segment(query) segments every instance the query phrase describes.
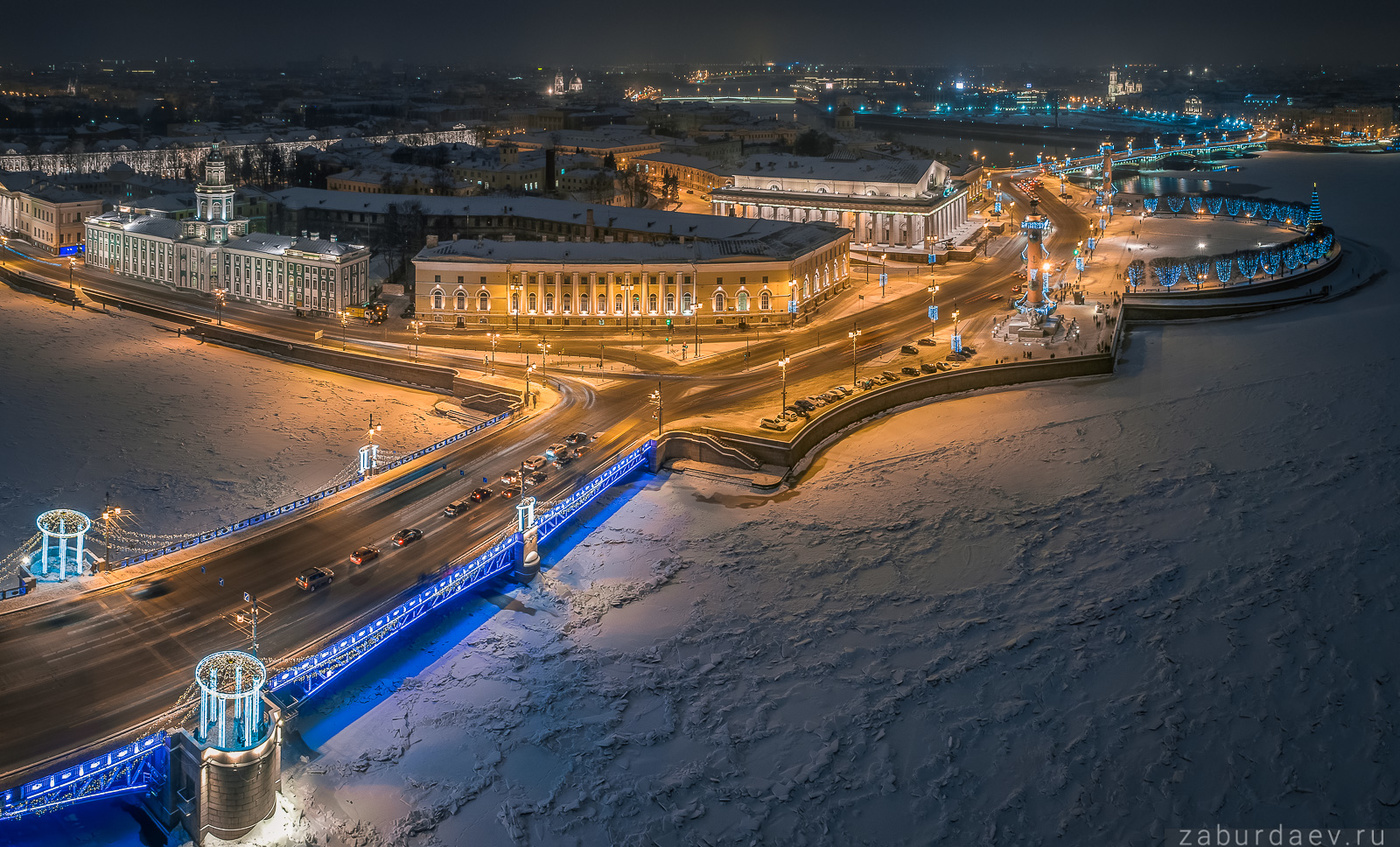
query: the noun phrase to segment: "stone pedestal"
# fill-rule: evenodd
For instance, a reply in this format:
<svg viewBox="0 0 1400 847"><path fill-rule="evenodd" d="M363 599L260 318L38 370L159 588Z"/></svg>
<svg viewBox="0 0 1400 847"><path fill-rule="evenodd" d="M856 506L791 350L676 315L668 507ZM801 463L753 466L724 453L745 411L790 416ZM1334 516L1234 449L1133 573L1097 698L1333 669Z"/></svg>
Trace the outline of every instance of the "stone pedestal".
<svg viewBox="0 0 1400 847"><path fill-rule="evenodd" d="M280 787L281 722L279 709L270 699L262 698L269 732L262 742L246 750L222 750L200 742L183 730L171 736L170 776L163 796L159 798L163 820L180 823L197 845L203 844L206 836L211 834L225 840L237 839L274 813Z"/></svg>

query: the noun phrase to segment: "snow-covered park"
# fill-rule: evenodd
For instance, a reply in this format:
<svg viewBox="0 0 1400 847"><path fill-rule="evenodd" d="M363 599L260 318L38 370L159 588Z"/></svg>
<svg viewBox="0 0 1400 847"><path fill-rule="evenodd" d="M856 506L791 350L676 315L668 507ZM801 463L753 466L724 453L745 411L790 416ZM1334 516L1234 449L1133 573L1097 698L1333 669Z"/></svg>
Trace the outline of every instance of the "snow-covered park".
<svg viewBox="0 0 1400 847"><path fill-rule="evenodd" d="M1393 274L1345 299L1245 320L1134 328L1116 376L989 393L932 404L875 421L822 453L793 490L761 496L712 479L663 474L636 482L549 556L540 579L513 594L471 603L383 661L376 673L303 711L285 748L282 809L243 842L262 845L781 844L1164 844L1177 827L1400 827L1400 772L1395 767L1397 599L1400 380L1391 332L1400 314ZM88 336L48 342L71 317L0 294L7 360L35 351L27 366L5 368L6 453L12 457L0 504L5 521L18 521L52 498L125 479L92 458L112 451L113 420L144 420L142 431L120 430L126 459L152 489L146 508L196 511L216 491L252 504L321 482L351 456L360 413L337 378L252 360L256 381L177 368L159 382L189 381L188 404L142 419L141 368L94 362L93 383L125 377L133 396L106 395L107 411L45 386L35 370ZM1378 251L1391 248L1390 208L1400 183L1393 156L1267 154L1238 175L1278 199L1305 199L1318 181L1328 224ZM141 844L134 824L115 808L70 814L51 831ZM192 356L186 341L113 340L148 360ZM345 438L327 444L317 397L336 398ZM62 436L44 461L29 453L25 426ZM427 422L404 445L434 438ZM402 418L419 411L405 395Z"/></svg>

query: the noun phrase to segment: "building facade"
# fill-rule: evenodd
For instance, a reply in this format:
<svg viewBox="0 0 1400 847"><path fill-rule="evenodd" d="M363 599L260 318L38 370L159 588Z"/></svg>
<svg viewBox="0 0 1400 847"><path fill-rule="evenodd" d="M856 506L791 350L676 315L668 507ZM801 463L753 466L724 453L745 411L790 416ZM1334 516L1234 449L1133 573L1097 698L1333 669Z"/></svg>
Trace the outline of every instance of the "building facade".
<svg viewBox="0 0 1400 847"><path fill-rule="evenodd" d="M183 220L145 215L121 209L87 218L88 264L121 275L176 288L211 293L219 289L232 299L289 309L302 309L317 313L333 313L346 306L359 305L368 300L368 265L371 251L362 246L311 236L296 237L249 232L248 220L234 215L235 188L227 182L224 163L216 144L206 163L206 179L196 189L196 216Z"/></svg>
<svg viewBox="0 0 1400 847"><path fill-rule="evenodd" d="M94 195L41 182L18 192L15 205L15 230L34 244L54 255L74 255L82 252L85 230L83 222L90 216L101 213L102 199Z"/></svg>
<svg viewBox="0 0 1400 847"><path fill-rule="evenodd" d="M430 244L415 257L415 310L422 320L459 327L504 329L581 326L629 327L674 325L790 324L849 284L849 233L828 224L781 224L774 222L756 228L750 223L730 236L704 239L673 238L663 242L572 241L496 239L461 239Z"/></svg>
<svg viewBox="0 0 1400 847"><path fill-rule="evenodd" d="M680 190L694 193L699 196L708 197L713 189L728 185L733 179L711 159L680 153L663 152L635 157L631 163L633 169L644 174L654 193L660 195L664 188L664 180L669 177L675 177Z"/></svg>
<svg viewBox="0 0 1400 847"><path fill-rule="evenodd" d="M967 189L950 181L947 167L933 160L870 160L836 161L814 158L776 155L750 158L734 174L732 186L716 188L711 193L714 214L793 222L825 222L852 230L852 242L864 249L930 251L935 243L949 237L967 221Z"/></svg>

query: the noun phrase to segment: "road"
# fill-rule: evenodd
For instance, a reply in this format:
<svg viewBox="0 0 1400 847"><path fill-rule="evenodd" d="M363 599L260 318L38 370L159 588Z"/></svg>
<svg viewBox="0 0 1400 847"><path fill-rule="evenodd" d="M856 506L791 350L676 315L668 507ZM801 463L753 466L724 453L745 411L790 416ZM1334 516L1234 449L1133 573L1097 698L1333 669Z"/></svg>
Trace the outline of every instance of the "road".
<svg viewBox="0 0 1400 847"><path fill-rule="evenodd" d="M514 502L495 497L450 520L441 508L490 478L498 490L500 474L570 432L603 433L580 461L552 476L534 495L556 497L655 426L645 399L658 380L667 385L667 422L770 398L777 407L776 360L785 352L820 351L821 355L794 356L787 372L790 383L827 375L833 384L848 381L851 358L846 325L819 319L812 324L775 332L751 344L747 370L742 350L709 356L683 369L667 356L618 345L604 351L608 358L634 360L641 373L596 390L555 363L549 373L562 394L560 403L525 421L493 428L438 456L424 467L379 483L346 502L168 570L169 594L141 601L116 588L94 592L67 606L44 605L0 615L0 717L11 730L0 735L0 787L52 770L65 753L105 743L113 734L148 723L172 707L192 681L194 665L206 654L242 642L230 618L246 608L242 593L252 593L270 612L259 625L260 655L278 657L300 654L332 633L375 618L417 584L420 575L465 555L514 523ZM1005 312L1005 303L990 296L1008 291L1024 240L1018 236L998 240L993 259L942 285L938 302L948 311L957 303L964 322ZM867 305L858 320L862 331L857 358L876 358L927 333L927 294L921 291ZM73 276L83 286L214 316L212 301L200 295L175 293L78 267ZM223 309L224 320L308 340L317 328L332 336L342 327L231 303ZM1089 230L1084 218L1054 197L1042 197L1042 209L1055 225L1047 242L1053 259L1064 259ZM430 336L418 359L461 367L463 351L490 351L485 336ZM400 328L347 327L347 341L352 348L412 343L412 334ZM296 589L293 578L310 565L329 567L337 574L332 586L312 593ZM410 525L425 530L425 539L400 550L389 543L393 533ZM348 554L362 543L378 545L384 555L362 566L350 565ZM66 282L67 272L10 255L6 262ZM502 339L501 349L530 349L538 335ZM497 371L523 376L521 364L499 361ZM572 347L581 335L573 332L556 343ZM1005 181L1023 210L1028 199Z"/></svg>

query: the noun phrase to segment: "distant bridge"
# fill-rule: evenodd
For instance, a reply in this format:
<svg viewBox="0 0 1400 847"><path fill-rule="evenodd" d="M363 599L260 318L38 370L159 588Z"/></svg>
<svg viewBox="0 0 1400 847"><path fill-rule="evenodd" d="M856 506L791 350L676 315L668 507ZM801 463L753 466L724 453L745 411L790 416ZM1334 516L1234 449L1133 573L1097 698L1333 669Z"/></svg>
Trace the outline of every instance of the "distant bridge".
<svg viewBox="0 0 1400 847"><path fill-rule="evenodd" d="M1191 145L1187 144L1165 147L1158 145L1150 148L1136 149L1129 148L1112 154L1113 165L1132 164L1154 161L1174 156L1185 156L1200 159L1209 159L1222 152L1232 152L1241 153L1266 149L1265 134L1261 134L1233 141L1222 141ZM1101 153L1041 164L1049 173L1060 175L1085 171L1102 165L1103 157Z"/></svg>

